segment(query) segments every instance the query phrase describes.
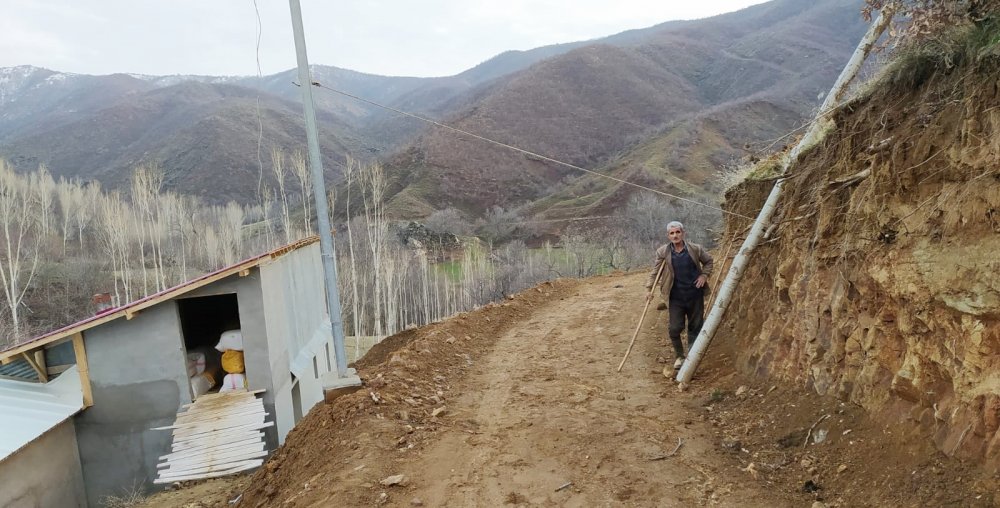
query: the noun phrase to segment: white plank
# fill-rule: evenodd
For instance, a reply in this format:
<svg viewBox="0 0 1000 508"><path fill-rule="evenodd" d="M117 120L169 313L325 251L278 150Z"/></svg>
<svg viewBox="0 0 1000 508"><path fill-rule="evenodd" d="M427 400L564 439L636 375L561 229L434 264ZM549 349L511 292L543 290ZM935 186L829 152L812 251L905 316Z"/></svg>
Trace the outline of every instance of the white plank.
<svg viewBox="0 0 1000 508"><path fill-rule="evenodd" d="M172 445L172 452L196 448L205 448L215 446L219 446L246 440L260 440L265 434L260 431L250 432L228 433L224 435L216 435L199 439L195 439L183 441L175 441Z"/></svg>
<svg viewBox="0 0 1000 508"><path fill-rule="evenodd" d="M201 449L207 449L215 447L226 446L237 443L247 441L261 441L262 436L255 434L235 434L227 436L209 439L189 441L175 444L171 450L171 454L173 453Z"/></svg>
<svg viewBox="0 0 1000 508"><path fill-rule="evenodd" d="M268 452L261 446L256 449L246 449L234 450L226 453L213 456L194 456L181 459L157 466L161 474L164 474L171 471L185 470L197 467L204 467L223 464L241 460L245 460L267 456Z"/></svg>
<svg viewBox="0 0 1000 508"><path fill-rule="evenodd" d="M215 446L220 446L247 440L261 440L264 434L257 429L253 429L244 433L229 433L225 435L217 436L210 434L212 433L200 435L201 439L193 439L174 442L171 448L171 453L200 448L207 448ZM270 422L265 422L261 428L267 428L274 424Z"/></svg>
<svg viewBox="0 0 1000 508"><path fill-rule="evenodd" d="M195 479L219 477L259 467L268 454L262 429L274 426L274 422L267 422L268 413L264 410L263 401L255 396L264 390L258 390L251 392L231 392L206 395L181 407L187 409L179 412L172 425L159 427L153 430L171 430L171 452L161 457L158 465L159 477L153 482L158 484Z"/></svg>
<svg viewBox="0 0 1000 508"><path fill-rule="evenodd" d="M175 429L172 434L175 439L182 437L195 435L210 431L213 432L229 430L247 429L264 422L266 414L258 417L225 422L221 425L213 423L199 426Z"/></svg>
<svg viewBox="0 0 1000 508"><path fill-rule="evenodd" d="M207 479L226 476L253 469L260 466L263 462L262 458L254 461L250 461L246 464L226 471L197 475L193 475L163 479L158 479L154 481L154 484L162 484L201 479Z"/></svg>
<svg viewBox="0 0 1000 508"><path fill-rule="evenodd" d="M209 401L201 400L181 407L187 411L177 411L180 413L189 412L196 409L213 409L221 407L225 407L231 405L245 405L263 400L251 395L246 396L233 396L223 397Z"/></svg>
<svg viewBox="0 0 1000 508"><path fill-rule="evenodd" d="M197 436L204 434L208 434L228 430L243 430L252 431L272 426L273 422L261 421L255 422L249 422L241 424L230 424L217 427L208 427L188 430L182 433L173 435L175 440L189 440Z"/></svg>
<svg viewBox="0 0 1000 508"><path fill-rule="evenodd" d="M161 430L182 429L196 427L200 425L208 423L211 424L217 424L220 422L249 418L252 416L257 416L257 414L244 417L239 415L231 417L223 416L211 418L204 421L197 421L186 423L178 423L168 426L154 428L150 430ZM258 414L262 417L269 413L262 412Z"/></svg>
<svg viewBox="0 0 1000 508"><path fill-rule="evenodd" d="M217 447L204 449L195 449L176 452L170 456L165 456L160 458L162 463L166 463L170 461L179 460L189 457L196 456L210 456L227 452L231 450L242 449L250 447L254 448L259 451L264 449L264 443L258 439L256 441L250 440L243 442L235 443Z"/></svg>
<svg viewBox="0 0 1000 508"><path fill-rule="evenodd" d="M264 460L258 458L209 466L192 468L187 470L161 474L160 477L161 480L167 480L181 476L197 475L228 472L250 463L257 462L263 463Z"/></svg>
<svg viewBox="0 0 1000 508"><path fill-rule="evenodd" d="M194 474L201 474L221 472L230 470L240 466L252 460L263 460L262 457L251 458L204 466L198 466L170 471L162 471L159 477L165 479L170 477L183 476Z"/></svg>
<svg viewBox="0 0 1000 508"><path fill-rule="evenodd" d="M203 404L215 403L225 397L244 398L240 396L253 395L265 392L265 390L261 389L260 390L227 392L223 393L219 392L211 394L204 395L195 400L195 402L182 405L181 408L188 408L200 403Z"/></svg>
<svg viewBox="0 0 1000 508"><path fill-rule="evenodd" d="M223 444L237 440L248 439L252 437L259 438L263 437L258 433L269 427L273 426L273 422L265 422L256 426L257 428L240 429L237 431L228 431L223 434L215 433L207 433L185 438L179 438L174 441L171 448L172 451L178 451L194 447L205 446L216 444Z"/></svg>
<svg viewBox="0 0 1000 508"><path fill-rule="evenodd" d="M245 427L264 423L266 415L260 415L251 417L218 421L204 424L175 429L172 434L175 439L187 436L191 436L207 432L214 432L232 429L247 428Z"/></svg>
<svg viewBox="0 0 1000 508"><path fill-rule="evenodd" d="M176 423L204 420L220 416L231 416L250 413L260 412L264 412L264 408L259 405L248 405L246 406L234 407L204 412L200 412L189 414L179 414L176 419Z"/></svg>
<svg viewBox="0 0 1000 508"><path fill-rule="evenodd" d="M165 461L180 457L186 456L199 453L209 453L215 450L222 450L250 444L263 444L259 436L243 439L237 441L233 441L221 443L212 443L205 445L194 446L187 448L178 450L166 455L160 457L160 461Z"/></svg>

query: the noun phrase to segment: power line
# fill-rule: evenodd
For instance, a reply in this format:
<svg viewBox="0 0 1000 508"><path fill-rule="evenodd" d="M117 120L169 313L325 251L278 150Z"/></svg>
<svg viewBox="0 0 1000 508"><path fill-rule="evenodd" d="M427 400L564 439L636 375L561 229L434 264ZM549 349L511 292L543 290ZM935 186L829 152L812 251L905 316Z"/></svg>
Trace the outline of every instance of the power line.
<svg viewBox="0 0 1000 508"><path fill-rule="evenodd" d="M505 143L498 141L447 125L425 117L404 111L363 98L353 94L326 86L314 80L312 85L353 99L409 117L480 140L506 148L547 161L637 188L718 211L722 213L753 220L751 217L734 212L728 211L718 207L658 190L619 178L558 160Z"/></svg>
<svg viewBox="0 0 1000 508"><path fill-rule="evenodd" d="M263 132L263 128L260 105L260 92L259 89L256 98L256 115L258 123L258 133L256 155L259 170L258 181L258 197L263 203L263 192L262 188L263 184L263 166L261 154ZM260 62L260 45L262 33L262 24L259 10L257 0L252 0L256 18L255 33L256 31L256 45L255 49L257 72L258 79L262 79L262 72Z"/></svg>
<svg viewBox="0 0 1000 508"><path fill-rule="evenodd" d="M507 222L498 222L492 224L503 225L510 225L534 223L571 222L610 219L615 217L613 216L593 216L591 217L574 217L559 219L534 219L517 221Z"/></svg>

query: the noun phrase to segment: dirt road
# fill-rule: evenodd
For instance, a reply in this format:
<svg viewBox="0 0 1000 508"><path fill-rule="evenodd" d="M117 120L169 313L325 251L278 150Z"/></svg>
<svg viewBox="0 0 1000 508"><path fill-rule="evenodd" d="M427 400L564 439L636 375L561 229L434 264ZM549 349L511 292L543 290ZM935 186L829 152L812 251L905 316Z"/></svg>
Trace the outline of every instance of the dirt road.
<svg viewBox="0 0 1000 508"><path fill-rule="evenodd" d="M815 506L992 506L991 478L936 455L913 438L869 422L859 409L803 391L757 383L734 372L722 345L714 346L690 388L683 393L660 372L671 356L665 332L666 313L651 310L623 373L615 372L642 309L644 274L630 274L546 283L502 303L392 337L371 351L358 365L365 389L313 409L289 436L286 444L253 476L200 485L158 496L146 506L226 506L239 495L238 507L293 506ZM811 439L813 430L831 436L822 441Z"/></svg>
<svg viewBox="0 0 1000 508"><path fill-rule="evenodd" d="M622 374L616 371L643 303L642 277L593 279L579 285L573 294L538 307L529 320L498 337L496 346L464 384L466 388L452 404L452 417L467 424L444 433L439 440L398 470L410 478L410 487L405 497L416 498L430 506L499 506L505 503L572 506L606 506L625 502L645 506L691 506L713 502L736 506L781 504L783 500L725 479L734 474L705 438L710 433L704 422L692 418L673 382L663 377L657 357L667 355L663 314L653 311ZM672 456L679 439L683 446Z"/></svg>

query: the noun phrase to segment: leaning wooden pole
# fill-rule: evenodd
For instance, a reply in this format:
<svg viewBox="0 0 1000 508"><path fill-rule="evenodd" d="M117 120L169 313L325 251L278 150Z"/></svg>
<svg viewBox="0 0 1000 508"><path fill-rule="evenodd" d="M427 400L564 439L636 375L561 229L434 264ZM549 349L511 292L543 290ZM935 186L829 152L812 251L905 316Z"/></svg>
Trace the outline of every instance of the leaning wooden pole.
<svg viewBox="0 0 1000 508"><path fill-rule="evenodd" d="M679 383L688 383L693 376L719 325L753 252L761 240L775 210L786 179L780 178L774 185L749 234L735 258L698 336L676 378ZM786 174L790 166L797 158L803 149L813 144L821 128L821 118L830 112L840 101L878 39L890 23L893 15L893 8L886 6L861 41L827 96L804 136L783 160L782 175Z"/></svg>

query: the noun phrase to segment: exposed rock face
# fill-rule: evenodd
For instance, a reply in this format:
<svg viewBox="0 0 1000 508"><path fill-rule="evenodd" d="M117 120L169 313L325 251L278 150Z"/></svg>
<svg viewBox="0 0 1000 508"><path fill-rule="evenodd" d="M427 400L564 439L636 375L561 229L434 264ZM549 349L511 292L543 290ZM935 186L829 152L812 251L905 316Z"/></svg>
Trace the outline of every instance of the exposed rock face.
<svg viewBox="0 0 1000 508"><path fill-rule="evenodd" d="M1000 205L1000 73L996 58L934 74L917 86L889 86L842 109L824 140L798 161L777 215L776 240L761 246L746 273L717 340L738 349L743 368L858 403L899 429L930 436L944 453L1000 465ZM746 215L756 215L772 183L747 182L727 195L729 206ZM742 241L746 220L731 220L721 250L736 236L733 251ZM838 183L860 174L858 181Z"/></svg>

